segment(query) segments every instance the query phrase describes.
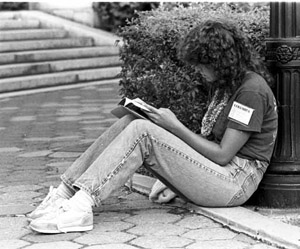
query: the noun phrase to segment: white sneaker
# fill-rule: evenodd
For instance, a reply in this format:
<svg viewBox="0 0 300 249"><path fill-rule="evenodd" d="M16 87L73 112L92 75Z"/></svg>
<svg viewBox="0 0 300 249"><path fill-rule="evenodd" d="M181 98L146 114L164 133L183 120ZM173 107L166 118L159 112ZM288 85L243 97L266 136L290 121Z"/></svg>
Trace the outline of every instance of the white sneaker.
<svg viewBox="0 0 300 249"><path fill-rule="evenodd" d="M93 229L93 217L92 208L88 211L80 211L76 210L70 206L69 201L66 201L60 208L55 211L57 212L50 213L38 219L32 221L29 226L31 229L40 233L44 233L55 234L60 233L75 232L88 231Z"/></svg>
<svg viewBox="0 0 300 249"><path fill-rule="evenodd" d="M57 193L57 189L52 186L50 186L48 195L47 195L41 203L37 206L35 210L30 213L26 215L29 220L33 220L41 217L56 210L58 208L59 208L66 199L61 197L56 194Z"/></svg>

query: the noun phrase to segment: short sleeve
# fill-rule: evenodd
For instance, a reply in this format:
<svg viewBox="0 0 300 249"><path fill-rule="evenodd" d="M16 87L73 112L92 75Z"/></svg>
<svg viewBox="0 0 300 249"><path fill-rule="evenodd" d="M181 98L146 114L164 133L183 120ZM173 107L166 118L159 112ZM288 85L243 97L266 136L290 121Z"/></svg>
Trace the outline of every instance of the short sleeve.
<svg viewBox="0 0 300 249"><path fill-rule="evenodd" d="M257 132L261 132L261 129L263 121L264 114L266 107L266 102L263 96L258 93L249 91L245 91L243 92L242 92L236 97L235 102L236 102L245 106L249 108L253 109L253 111L248 124L243 124L233 119L228 118L228 122L227 127L230 128L239 130Z"/></svg>

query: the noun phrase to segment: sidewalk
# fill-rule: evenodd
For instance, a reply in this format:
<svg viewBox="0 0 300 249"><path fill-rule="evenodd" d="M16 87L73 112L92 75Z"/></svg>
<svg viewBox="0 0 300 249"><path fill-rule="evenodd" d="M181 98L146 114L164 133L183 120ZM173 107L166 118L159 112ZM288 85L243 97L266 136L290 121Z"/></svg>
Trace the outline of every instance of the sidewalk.
<svg viewBox="0 0 300 249"><path fill-rule="evenodd" d="M57 91L45 92L14 97L0 97L0 226L0 248L7 249L15 249L19 248L34 249L54 248L59 249L104 249L108 248L119 249L149 248L224 249L271 249L275 247L254 239L235 229L234 231L222 225L222 217L226 220L226 215L215 214L219 223L207 217L212 217L212 212L207 209L201 209L205 216L200 214L194 206L178 201L172 204L162 205L151 203L145 195L140 194L125 187L110 198L100 207L95 209L94 222L94 230L82 233L73 233L54 235L42 235L31 231L24 215L34 209L34 205L41 201L47 192L50 185L57 186L60 181L59 176L100 134L117 119L109 113L119 100L118 93L118 84L113 83ZM240 231L244 231L242 225Z"/></svg>

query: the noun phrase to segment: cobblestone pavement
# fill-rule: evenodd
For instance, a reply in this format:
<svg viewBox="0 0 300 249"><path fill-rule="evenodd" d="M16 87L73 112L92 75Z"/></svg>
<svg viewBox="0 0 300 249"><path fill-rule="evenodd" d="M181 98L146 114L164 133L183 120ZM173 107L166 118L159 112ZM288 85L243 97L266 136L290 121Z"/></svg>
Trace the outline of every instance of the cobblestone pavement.
<svg viewBox="0 0 300 249"><path fill-rule="evenodd" d="M233 232L210 219L175 205L160 205L149 202L147 197L131 191L125 187L110 198L101 207L94 209L94 229L90 232L53 235L42 235L31 231L28 227L28 222L24 215L33 209L36 204L41 201L47 192L50 185L58 185L60 174L109 126L116 120L109 112L115 106L119 99L117 92L118 84L94 86L8 98L0 98L0 242L0 248L9 249L25 248L34 249L54 248L59 249L75 249L80 248L91 249L120 248L124 249L137 248L165 248L208 249L212 248L249 249L269 249L274 248L240 233Z"/></svg>

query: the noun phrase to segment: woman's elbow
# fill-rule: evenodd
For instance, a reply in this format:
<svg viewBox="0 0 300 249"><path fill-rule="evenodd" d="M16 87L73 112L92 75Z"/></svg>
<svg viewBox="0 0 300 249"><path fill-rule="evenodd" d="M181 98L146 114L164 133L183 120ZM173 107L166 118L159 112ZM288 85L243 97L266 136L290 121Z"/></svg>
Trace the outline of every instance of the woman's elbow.
<svg viewBox="0 0 300 249"><path fill-rule="evenodd" d="M229 155L222 155L218 156L214 161L216 161L214 162L221 166L225 166L232 160L233 156Z"/></svg>

